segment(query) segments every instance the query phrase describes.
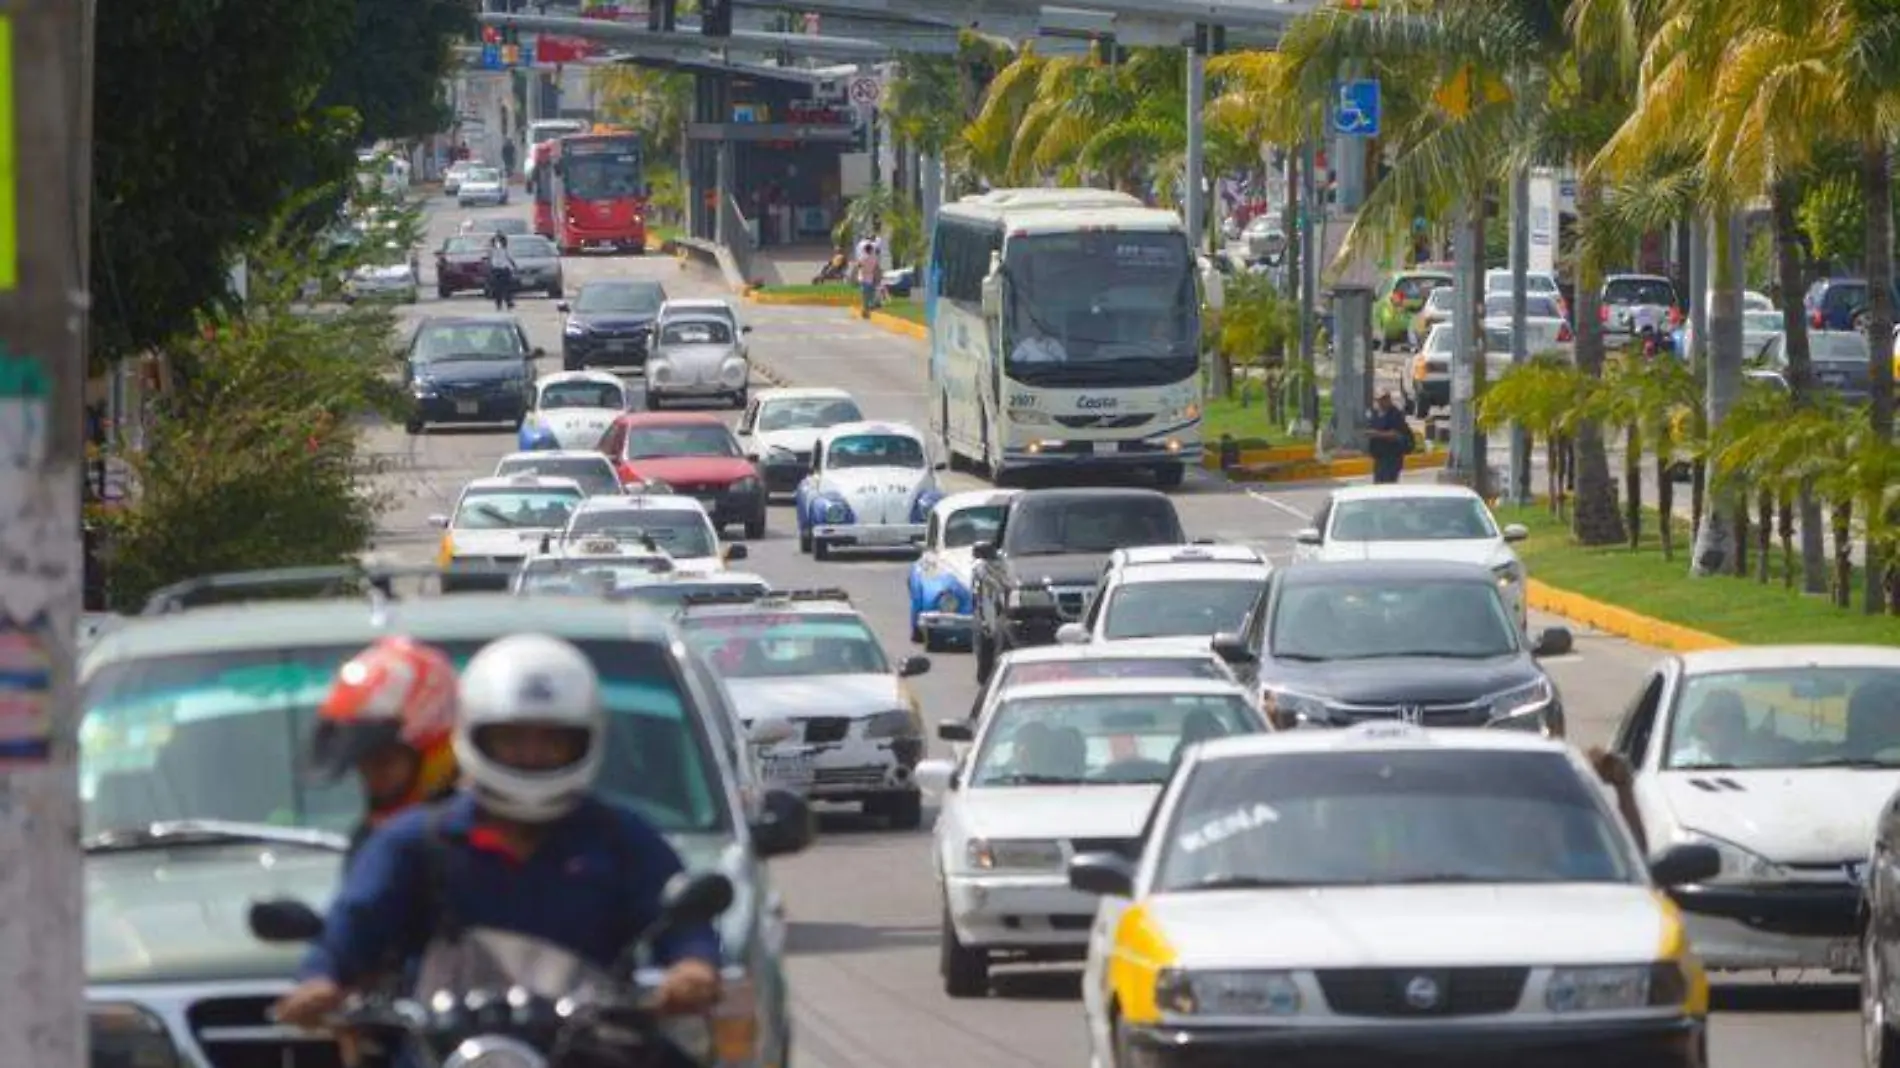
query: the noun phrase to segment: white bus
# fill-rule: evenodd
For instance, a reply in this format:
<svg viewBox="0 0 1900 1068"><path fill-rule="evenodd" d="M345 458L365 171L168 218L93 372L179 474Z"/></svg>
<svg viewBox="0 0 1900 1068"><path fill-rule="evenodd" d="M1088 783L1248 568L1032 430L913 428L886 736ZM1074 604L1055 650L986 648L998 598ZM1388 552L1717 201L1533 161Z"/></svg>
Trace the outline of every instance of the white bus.
<svg viewBox="0 0 1900 1068"><path fill-rule="evenodd" d="M1107 466L1149 469L1164 488L1179 485L1188 466L1202 459L1201 307L1220 308L1222 290L1217 272L1194 253L1177 214L1148 208L1128 194L1088 189L1010 189L968 197L939 211L924 285L930 339L931 429L950 457L972 460L994 481L1022 468L1062 466Z"/></svg>

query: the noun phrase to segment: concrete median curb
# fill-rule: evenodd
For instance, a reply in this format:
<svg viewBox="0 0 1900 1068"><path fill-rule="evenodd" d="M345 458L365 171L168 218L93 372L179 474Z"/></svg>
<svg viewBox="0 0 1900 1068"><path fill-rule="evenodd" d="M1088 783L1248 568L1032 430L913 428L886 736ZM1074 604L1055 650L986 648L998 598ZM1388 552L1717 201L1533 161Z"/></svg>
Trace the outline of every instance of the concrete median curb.
<svg viewBox="0 0 1900 1068"><path fill-rule="evenodd" d="M802 293L778 293L767 289L749 288L743 292L743 299L750 303L779 306L849 307L857 304L861 298L857 292L853 291L836 294Z"/></svg>
<svg viewBox="0 0 1900 1068"><path fill-rule="evenodd" d="M1679 652L1690 652L1734 648L1738 644L1707 633L1645 616L1621 607L1592 599L1530 578L1526 583L1528 603L1531 607L1643 645Z"/></svg>
<svg viewBox="0 0 1900 1068"><path fill-rule="evenodd" d="M874 310L868 319L871 324L892 333L918 340L928 340L928 331L926 325L888 313Z"/></svg>
<svg viewBox="0 0 1900 1068"><path fill-rule="evenodd" d="M1366 476L1372 473L1371 457L1356 455L1325 461L1313 457L1309 449L1308 456L1257 465L1240 465L1223 472L1231 483L1278 483L1323 481ZM1447 455L1441 452L1426 454L1417 454L1406 457L1404 469L1410 472L1445 467Z"/></svg>

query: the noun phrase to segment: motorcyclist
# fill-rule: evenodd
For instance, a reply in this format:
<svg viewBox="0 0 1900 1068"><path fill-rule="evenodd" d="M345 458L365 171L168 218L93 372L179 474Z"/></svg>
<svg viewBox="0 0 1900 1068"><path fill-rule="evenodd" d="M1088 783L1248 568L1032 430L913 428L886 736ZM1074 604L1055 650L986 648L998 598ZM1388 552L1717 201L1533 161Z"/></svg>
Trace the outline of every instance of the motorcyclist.
<svg viewBox="0 0 1900 1068"><path fill-rule="evenodd" d="M488 283L491 296L498 310L514 308L516 265L508 248L507 235L497 232L490 241L488 265Z"/></svg>
<svg viewBox="0 0 1900 1068"><path fill-rule="evenodd" d="M456 788L457 767L452 743L458 697L456 667L443 651L404 637L382 638L342 665L319 712L306 757L309 768L319 778L332 783L354 769L364 790L366 814L351 836L350 856L354 856L373 829L414 805L447 799Z"/></svg>
<svg viewBox="0 0 1900 1068"><path fill-rule="evenodd" d="M437 989L429 975L479 965L482 935L528 939L600 971L611 969L659 916L664 887L684 867L677 853L645 818L592 794L605 751L607 725L599 679L586 655L562 639L528 633L499 639L478 652L463 671L454 747L468 787L444 803L413 809L374 831L353 864L300 971L301 982L275 1006L276 1018L295 1026L320 1026L341 1004L347 991L374 976L393 948L418 965L420 990ZM650 949L665 971L654 1005L660 1013L696 1013L710 1008L720 996L718 936L704 924L680 926L655 939Z"/></svg>

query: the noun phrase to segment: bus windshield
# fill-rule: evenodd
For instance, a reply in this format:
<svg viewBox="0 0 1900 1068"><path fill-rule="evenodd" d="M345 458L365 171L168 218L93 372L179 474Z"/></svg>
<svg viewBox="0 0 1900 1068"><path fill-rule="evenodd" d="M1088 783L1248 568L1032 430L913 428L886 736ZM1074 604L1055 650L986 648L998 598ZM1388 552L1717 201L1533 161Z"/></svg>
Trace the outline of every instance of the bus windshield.
<svg viewBox="0 0 1900 1068"><path fill-rule="evenodd" d="M1199 333L1198 296L1188 246L1182 234L1166 232L1097 231L1012 237L1006 248L1008 369L1011 377L1029 381L1084 364L1091 375L1112 370L1108 365L1132 362L1143 365L1182 363L1191 374L1198 361Z"/></svg>
<svg viewBox="0 0 1900 1068"><path fill-rule="evenodd" d="M564 146L563 182L567 196L579 200L612 199L638 197L642 192L642 158L638 147L630 142L570 145Z"/></svg>

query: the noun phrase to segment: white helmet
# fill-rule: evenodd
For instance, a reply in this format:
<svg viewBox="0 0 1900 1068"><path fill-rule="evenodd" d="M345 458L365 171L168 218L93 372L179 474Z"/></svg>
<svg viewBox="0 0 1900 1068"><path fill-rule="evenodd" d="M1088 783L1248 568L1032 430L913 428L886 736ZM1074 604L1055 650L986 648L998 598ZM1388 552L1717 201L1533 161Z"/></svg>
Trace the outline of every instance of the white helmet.
<svg viewBox="0 0 1900 1068"><path fill-rule="evenodd" d="M498 639L478 651L460 675L461 708L454 736L455 757L483 807L505 818L529 822L553 821L573 810L593 786L603 759L606 724L598 675L588 657L569 642L545 635L523 634ZM585 753L575 762L557 769L536 772L500 764L485 752L477 739L485 726L529 724L586 730L588 737Z"/></svg>

